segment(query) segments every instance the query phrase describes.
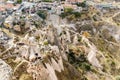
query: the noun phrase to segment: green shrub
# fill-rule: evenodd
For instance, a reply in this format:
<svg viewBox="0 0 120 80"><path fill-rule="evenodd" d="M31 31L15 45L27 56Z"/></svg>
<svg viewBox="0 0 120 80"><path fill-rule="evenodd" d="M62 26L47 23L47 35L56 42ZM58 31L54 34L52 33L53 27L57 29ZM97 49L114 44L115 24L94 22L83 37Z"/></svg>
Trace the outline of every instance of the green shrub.
<svg viewBox="0 0 120 80"><path fill-rule="evenodd" d="M68 18L72 17L72 19L74 15L74 18L78 18L81 17L81 13L80 12L76 12L64 13L66 12L62 13L61 12L60 17L64 18L68 16L70 17Z"/></svg>
<svg viewBox="0 0 120 80"><path fill-rule="evenodd" d="M67 13L72 13L73 11L73 9L71 8L65 8L64 12Z"/></svg>
<svg viewBox="0 0 120 80"><path fill-rule="evenodd" d="M86 6L86 1L85 1L81 3L77 3L76 5L80 7L86 7L87 5Z"/></svg>
<svg viewBox="0 0 120 80"><path fill-rule="evenodd" d="M52 0L41 0L44 2L52 2Z"/></svg>
<svg viewBox="0 0 120 80"><path fill-rule="evenodd" d="M62 13L61 12L60 17L65 18L67 15L67 13Z"/></svg>
<svg viewBox="0 0 120 80"><path fill-rule="evenodd" d="M37 13L42 19L46 19L47 15L48 14L44 11L38 11Z"/></svg>
<svg viewBox="0 0 120 80"><path fill-rule="evenodd" d="M74 14L76 18L79 17L81 17L81 13L79 12L74 12L71 14Z"/></svg>
<svg viewBox="0 0 120 80"><path fill-rule="evenodd" d="M22 0L17 0L17 3L20 3L18 4L22 3Z"/></svg>
<svg viewBox="0 0 120 80"><path fill-rule="evenodd" d="M80 68L84 70L85 71L90 71L91 69L91 65L88 63L86 62L84 62L80 64Z"/></svg>

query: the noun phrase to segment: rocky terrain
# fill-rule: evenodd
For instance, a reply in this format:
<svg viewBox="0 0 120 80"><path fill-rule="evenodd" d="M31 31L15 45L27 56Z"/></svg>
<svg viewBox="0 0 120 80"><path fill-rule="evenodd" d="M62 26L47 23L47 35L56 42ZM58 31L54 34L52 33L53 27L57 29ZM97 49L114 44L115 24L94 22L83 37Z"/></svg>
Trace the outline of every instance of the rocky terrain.
<svg viewBox="0 0 120 80"><path fill-rule="evenodd" d="M92 10L91 12L91 6L87 11L83 11L83 12L80 17L74 17L77 16L73 14L71 15L73 16L69 15L64 19L57 15L51 14L50 16L46 15L47 19L45 20L41 18L36 14L32 15L24 14L19 15L15 14L13 14L6 18L2 26L2 28L0 28L0 79L3 80L120 80L120 23L120 14L113 13L114 15L110 17L103 17L99 10L95 9L94 8L94 13ZM6 22L9 21L9 24ZM91 16L92 11L93 13Z"/></svg>

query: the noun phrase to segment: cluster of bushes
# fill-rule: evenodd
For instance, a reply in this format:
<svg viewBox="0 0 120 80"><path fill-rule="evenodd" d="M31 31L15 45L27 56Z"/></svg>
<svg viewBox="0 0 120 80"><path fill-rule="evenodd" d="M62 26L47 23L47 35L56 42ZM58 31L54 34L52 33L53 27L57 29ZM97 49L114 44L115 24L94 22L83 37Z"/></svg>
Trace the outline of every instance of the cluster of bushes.
<svg viewBox="0 0 120 80"><path fill-rule="evenodd" d="M69 16L70 17L71 16L73 18L77 18L81 17L81 13L79 12L74 12L72 8L65 8L64 11L64 13L62 13L61 12L60 17L64 18Z"/></svg>

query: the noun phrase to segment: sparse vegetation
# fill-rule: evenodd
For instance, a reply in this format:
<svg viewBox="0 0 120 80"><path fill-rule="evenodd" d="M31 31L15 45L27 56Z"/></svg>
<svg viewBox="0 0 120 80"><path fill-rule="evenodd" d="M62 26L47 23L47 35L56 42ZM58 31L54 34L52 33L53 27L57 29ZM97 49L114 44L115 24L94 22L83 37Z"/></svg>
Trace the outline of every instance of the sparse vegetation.
<svg viewBox="0 0 120 80"><path fill-rule="evenodd" d="M64 13L62 13L61 12L60 17L64 18L68 17L69 20L74 20L76 18L80 18L81 17L81 13L79 12L73 12L75 11L71 8L65 8Z"/></svg>
<svg viewBox="0 0 120 80"><path fill-rule="evenodd" d="M65 11L59 15L56 9L61 7L58 0L58 5L50 5L55 8L56 12L51 12L52 8L44 6L44 8L38 8L39 4L36 2L38 6L31 9L34 13L30 13L29 8L21 8L22 12L16 11L11 15L5 18L4 22L0 27L0 80L56 80L120 80L120 27L110 22L114 22L119 25L119 19L120 15L117 14L110 17L110 15L104 18L104 14L92 6L87 7L86 2L78 3L77 2L77 6L84 8L81 12L73 8L68 7L64 9L62 8ZM47 4L46 2L52 2L52 0L42 0ZM18 0L18 3L21 3L21 0ZM114 13L113 10L109 11ZM30 5L33 2L31 1Z"/></svg>

